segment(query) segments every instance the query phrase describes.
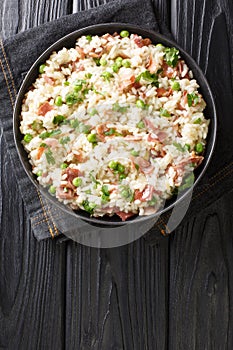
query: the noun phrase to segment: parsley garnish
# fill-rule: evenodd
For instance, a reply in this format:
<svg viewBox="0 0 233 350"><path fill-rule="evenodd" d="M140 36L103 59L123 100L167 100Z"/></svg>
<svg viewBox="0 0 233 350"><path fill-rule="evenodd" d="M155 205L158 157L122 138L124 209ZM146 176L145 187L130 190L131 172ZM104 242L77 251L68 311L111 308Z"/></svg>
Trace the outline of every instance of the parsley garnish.
<svg viewBox="0 0 233 350"><path fill-rule="evenodd" d="M46 159L48 163L49 164L53 165L55 164L55 160L53 156L53 154L50 148L48 148L48 149L45 153Z"/></svg>
<svg viewBox="0 0 233 350"><path fill-rule="evenodd" d="M170 48L165 48L165 59L168 65L174 67L176 66L178 61L179 55L179 50L175 49L177 48L172 47Z"/></svg>
<svg viewBox="0 0 233 350"><path fill-rule="evenodd" d="M197 94L193 93L189 94L187 94L188 105L190 108L193 104L195 107L199 101L199 96Z"/></svg>
<svg viewBox="0 0 233 350"><path fill-rule="evenodd" d="M157 74L153 74L151 73L147 70L146 70L136 77L135 82L139 82L142 79L150 84L155 85L153 86L159 87L158 76Z"/></svg>
<svg viewBox="0 0 233 350"><path fill-rule="evenodd" d="M44 139L55 136L61 134L61 130L59 129L55 129L57 130L47 131L44 132L40 135L39 136L40 138L44 140Z"/></svg>

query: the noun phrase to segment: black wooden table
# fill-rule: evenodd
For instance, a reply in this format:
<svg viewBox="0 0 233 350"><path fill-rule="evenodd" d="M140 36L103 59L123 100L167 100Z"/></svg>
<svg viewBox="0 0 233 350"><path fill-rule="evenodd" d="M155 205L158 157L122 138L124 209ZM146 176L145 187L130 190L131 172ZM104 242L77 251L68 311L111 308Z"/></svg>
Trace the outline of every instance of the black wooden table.
<svg viewBox="0 0 233 350"><path fill-rule="evenodd" d="M29 220L17 187L17 181L14 174L7 171L9 159L6 145L2 140L0 132L1 153L0 158L0 225L1 229L0 246L0 349L25 350L44 349L48 350L73 349L124 349L128 350L147 349L175 349L179 350L198 349L233 349L233 248L232 233L233 192L227 193L199 214L177 229L170 237L162 239L152 246L142 238L129 245L112 249L97 249L85 247L71 241L60 244L53 240L37 242L33 236ZM208 68L208 53L212 43L223 40L226 44L225 51L221 53L222 64L229 65L229 83L232 87L231 67L232 59L232 32L233 4L231 0L154 0L154 4L162 21L168 25L178 43L191 54L207 75L215 91L215 95L220 98L223 87L219 81L214 81ZM3 37L8 37L26 29L68 14L101 5L105 0L0 0L0 30Z"/></svg>

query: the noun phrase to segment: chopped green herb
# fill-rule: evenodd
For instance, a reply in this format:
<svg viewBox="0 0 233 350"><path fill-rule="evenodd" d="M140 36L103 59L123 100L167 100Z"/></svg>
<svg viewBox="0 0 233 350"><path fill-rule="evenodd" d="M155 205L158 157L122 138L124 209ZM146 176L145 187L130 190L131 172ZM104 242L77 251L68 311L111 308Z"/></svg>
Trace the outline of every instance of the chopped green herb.
<svg viewBox="0 0 233 350"><path fill-rule="evenodd" d="M40 138L44 140L45 139L51 137L53 137L57 135L61 134L61 130L59 129L55 129L57 130L47 131L46 131L39 135Z"/></svg>
<svg viewBox="0 0 233 350"><path fill-rule="evenodd" d="M122 30L120 33L120 35L122 38L127 37L129 37L129 32L126 30Z"/></svg>
<svg viewBox="0 0 233 350"><path fill-rule="evenodd" d="M69 106L73 106L74 104L82 102L82 99L77 97L78 96L74 93L70 93L66 95L66 104Z"/></svg>
<svg viewBox="0 0 233 350"><path fill-rule="evenodd" d="M180 191L182 191L186 189L191 187L193 185L195 178L194 179L194 174L192 173L190 174L186 177L185 178L182 183L182 184L179 188Z"/></svg>
<svg viewBox="0 0 233 350"><path fill-rule="evenodd" d="M140 167L139 166L139 165L135 163L134 165L137 171L138 171Z"/></svg>
<svg viewBox="0 0 233 350"><path fill-rule="evenodd" d="M24 140L27 144L28 143L33 139L33 136L31 134L27 133L26 135L25 133Z"/></svg>
<svg viewBox="0 0 233 350"><path fill-rule="evenodd" d="M137 125L137 128L141 129L145 128L145 124L142 120L138 123L137 123L136 127Z"/></svg>
<svg viewBox="0 0 233 350"><path fill-rule="evenodd" d="M138 82L142 79L150 84L155 85L153 86L159 87L158 79L158 75L157 74L153 74L151 73L147 70L146 70L136 77L135 81Z"/></svg>
<svg viewBox="0 0 233 350"><path fill-rule="evenodd" d="M86 73L85 76L85 78L90 79L92 76L92 74L90 73Z"/></svg>
<svg viewBox="0 0 233 350"><path fill-rule="evenodd" d="M85 211L86 211L90 214L92 214L97 205L94 203L89 202L88 200L84 200L82 203L82 205Z"/></svg>
<svg viewBox="0 0 233 350"><path fill-rule="evenodd" d="M103 185L101 189L104 195L106 196L110 196L110 191L109 193L108 186L107 185Z"/></svg>
<svg viewBox="0 0 233 350"><path fill-rule="evenodd" d="M123 173L124 174L120 174L119 176L119 180L122 180L126 178L127 176L127 175Z"/></svg>
<svg viewBox="0 0 233 350"><path fill-rule="evenodd" d="M36 175L38 176L36 177L41 177L43 173L42 170L39 170Z"/></svg>
<svg viewBox="0 0 233 350"><path fill-rule="evenodd" d="M93 59L97 66L98 66L102 65L100 63L100 58L93 58Z"/></svg>
<svg viewBox="0 0 233 350"><path fill-rule="evenodd" d="M66 137L62 137L59 141L59 143L63 145L67 144L70 140L70 137L68 136L64 136Z"/></svg>
<svg viewBox="0 0 233 350"><path fill-rule="evenodd" d="M134 150L133 149L130 153L132 154L130 155L137 157L135 156L139 156L139 152Z"/></svg>
<svg viewBox="0 0 233 350"><path fill-rule="evenodd" d="M154 195L153 197L149 202L148 200L148 204L151 206L155 206L153 205L157 204L157 199Z"/></svg>
<svg viewBox="0 0 233 350"><path fill-rule="evenodd" d="M94 115L98 114L98 113L97 109L93 108L89 110L88 113L90 116L94 116Z"/></svg>
<svg viewBox="0 0 233 350"><path fill-rule="evenodd" d="M202 120L201 118L197 118L194 122L194 124L199 124L203 121Z"/></svg>
<svg viewBox="0 0 233 350"><path fill-rule="evenodd" d="M44 70L46 66L47 65L43 64L39 66L39 73L42 74L44 73Z"/></svg>
<svg viewBox="0 0 233 350"><path fill-rule="evenodd" d="M115 102L117 103L113 104L113 109L112 107L113 111L114 111L118 112L123 113L127 112L127 108L128 110L129 106L120 106L119 103Z"/></svg>
<svg viewBox="0 0 233 350"><path fill-rule="evenodd" d="M112 161L109 162L108 167L113 170L116 170L118 165L118 163L117 162L112 160Z"/></svg>
<svg viewBox="0 0 233 350"><path fill-rule="evenodd" d="M116 133L116 130L112 128L111 128L107 131L103 133L107 136L115 135L114 134Z"/></svg>
<svg viewBox="0 0 233 350"><path fill-rule="evenodd" d="M119 163L118 163L117 167L117 171L120 173L124 173L125 172L125 168L124 165L123 165Z"/></svg>
<svg viewBox="0 0 233 350"><path fill-rule="evenodd" d="M63 122L65 118L63 115L56 115L58 116L54 116L53 120L53 124L59 124Z"/></svg>
<svg viewBox="0 0 233 350"><path fill-rule="evenodd" d="M190 108L193 104L195 107L199 101L199 96L197 94L193 93L189 94L187 94L188 105Z"/></svg>
<svg viewBox="0 0 233 350"><path fill-rule="evenodd" d="M173 144L177 149L177 150L181 152L185 152L186 149L179 143L175 142Z"/></svg>
<svg viewBox="0 0 233 350"><path fill-rule="evenodd" d="M160 111L160 116L167 117L167 118L171 117L171 114L165 109L161 108Z"/></svg>
<svg viewBox="0 0 233 350"><path fill-rule="evenodd" d="M79 133L89 134L88 133L90 132L91 126L89 125L87 125L82 122L80 122L76 129Z"/></svg>
<svg viewBox="0 0 233 350"><path fill-rule="evenodd" d="M65 81L64 84L65 86L69 86L70 84L70 82L69 81Z"/></svg>
<svg viewBox="0 0 233 350"><path fill-rule="evenodd" d="M168 65L174 67L176 66L179 58L179 50L178 50L174 47L170 47L172 48L165 48L165 59Z"/></svg>
<svg viewBox="0 0 233 350"><path fill-rule="evenodd" d="M93 174L93 171L91 171L89 175L92 181L93 182L97 185L101 183L100 182L96 180L96 179Z"/></svg>
<svg viewBox="0 0 233 350"><path fill-rule="evenodd" d="M48 149L45 153L46 159L48 163L49 164L54 165L55 163L55 157L54 159L53 154L50 148L48 148Z"/></svg>
<svg viewBox="0 0 233 350"><path fill-rule="evenodd" d="M78 119L73 119L71 120L70 121L70 126L73 128L75 128L79 126L80 122L79 123Z"/></svg>
<svg viewBox="0 0 233 350"><path fill-rule="evenodd" d="M190 151L191 150L191 146L189 144L185 144L184 146L185 150Z"/></svg>

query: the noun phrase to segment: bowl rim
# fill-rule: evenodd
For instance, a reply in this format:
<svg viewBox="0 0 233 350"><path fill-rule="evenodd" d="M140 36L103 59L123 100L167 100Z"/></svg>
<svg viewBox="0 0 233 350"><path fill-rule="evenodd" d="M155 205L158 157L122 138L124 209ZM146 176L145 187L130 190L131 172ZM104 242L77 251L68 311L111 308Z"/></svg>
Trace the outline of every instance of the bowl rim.
<svg viewBox="0 0 233 350"><path fill-rule="evenodd" d="M22 82L18 92L14 106L13 115L13 134L15 144L19 158L25 172L34 185L49 201L51 203L56 206L64 212L75 217L77 219L81 219L91 224L99 224L105 227L126 225L156 218L175 207L176 205L181 203L193 190L202 178L208 167L216 145L217 123L217 115L214 97L208 82L203 72L196 62L179 44L163 35L145 27L140 26L133 24L117 22L110 22L108 23L100 23L78 29L67 34L56 41L40 54L28 71ZM159 210L155 213L147 216L140 216L136 214L131 220L123 221L111 221L112 217L108 216L106 222L103 218L107 217L93 217L81 210L74 211L66 205L61 202L55 197L49 194L48 190L39 184L31 171L27 169L19 148L23 149L23 145L16 135L21 133L18 126L20 116L19 111L21 107L23 98L28 89L28 81L34 70L38 68L38 65L48 59L47 56L51 54L54 50L58 50L62 49L57 47L62 44L66 48L66 41L74 37L74 42L81 36L86 34L91 31L96 31L96 35L103 35L97 33L105 29L106 33L121 30L126 29L137 34L141 32L148 36L154 37L154 41L160 41L171 47L176 47L180 52L181 56L192 71L194 67L196 71L194 78L200 84L198 80L200 76L202 80L202 85L205 85L206 94L208 93L213 111L213 115L211 117L211 136L209 127L208 136L212 139L208 156L204 157L204 164L202 169L196 178L192 186L181 194L179 198L175 199L173 202ZM144 34L138 34L143 36Z"/></svg>

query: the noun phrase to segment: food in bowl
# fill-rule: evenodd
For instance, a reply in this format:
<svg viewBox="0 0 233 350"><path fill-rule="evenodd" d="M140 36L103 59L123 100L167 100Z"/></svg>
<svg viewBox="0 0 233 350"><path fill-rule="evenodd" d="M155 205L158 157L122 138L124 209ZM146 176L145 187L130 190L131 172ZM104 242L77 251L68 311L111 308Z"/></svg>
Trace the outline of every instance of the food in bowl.
<svg viewBox="0 0 233 350"><path fill-rule="evenodd" d="M124 221L134 215L149 215L157 212L166 200L170 198L178 188L184 189L193 183L193 170L203 162L209 122L204 115L205 102L198 89L199 87L191 72L175 47L166 47L159 43L154 45L150 40L124 30L119 33L79 37L74 48L65 48L53 53L48 60L38 67L38 77L24 97L21 114L20 131L24 136L22 142L28 154L33 173L37 176L38 182L60 201L76 210L81 209L96 217L117 215Z"/></svg>

